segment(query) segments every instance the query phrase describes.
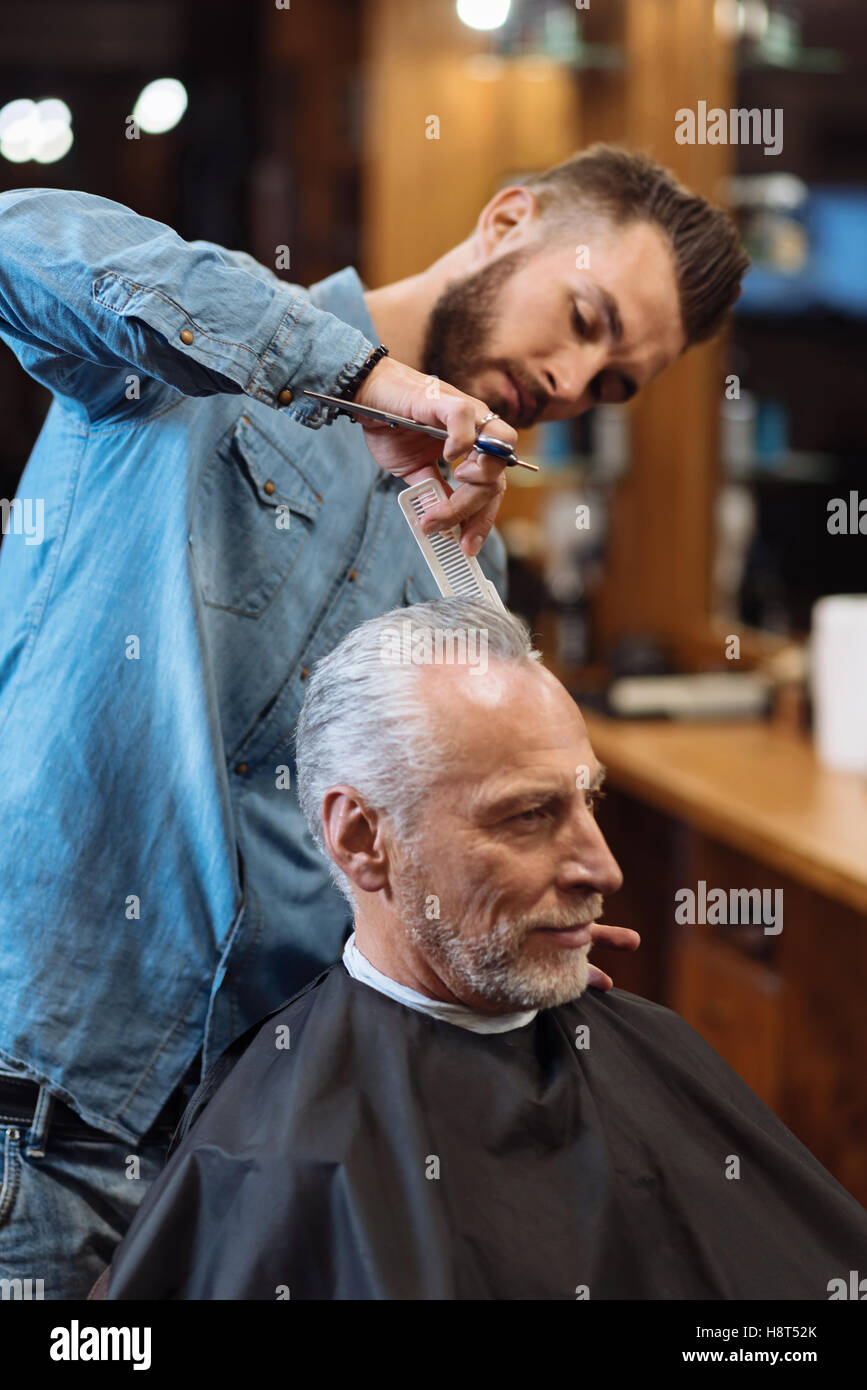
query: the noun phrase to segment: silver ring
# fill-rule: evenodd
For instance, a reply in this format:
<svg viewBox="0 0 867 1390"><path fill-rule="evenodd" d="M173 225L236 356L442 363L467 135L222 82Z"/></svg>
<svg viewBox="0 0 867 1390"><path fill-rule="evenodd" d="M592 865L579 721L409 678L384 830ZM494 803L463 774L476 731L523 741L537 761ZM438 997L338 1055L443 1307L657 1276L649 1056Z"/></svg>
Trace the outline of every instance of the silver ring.
<svg viewBox="0 0 867 1390"><path fill-rule="evenodd" d="M475 438L478 439L483 427L491 420L501 418L498 414L490 410L489 413L475 427Z"/></svg>

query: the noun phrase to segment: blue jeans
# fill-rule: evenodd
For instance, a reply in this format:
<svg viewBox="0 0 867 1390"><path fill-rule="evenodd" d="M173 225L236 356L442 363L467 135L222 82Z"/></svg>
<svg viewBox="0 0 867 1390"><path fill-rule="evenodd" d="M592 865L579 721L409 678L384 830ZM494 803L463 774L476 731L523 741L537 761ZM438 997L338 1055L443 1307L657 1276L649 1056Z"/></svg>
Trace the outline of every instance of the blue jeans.
<svg viewBox="0 0 867 1390"><path fill-rule="evenodd" d="M53 1100L43 1086L34 1105L14 1107L0 1099L0 1299L83 1300L110 1261L148 1187L163 1168L172 1128L154 1129L138 1147L108 1134L77 1132L72 1124L52 1120Z"/></svg>

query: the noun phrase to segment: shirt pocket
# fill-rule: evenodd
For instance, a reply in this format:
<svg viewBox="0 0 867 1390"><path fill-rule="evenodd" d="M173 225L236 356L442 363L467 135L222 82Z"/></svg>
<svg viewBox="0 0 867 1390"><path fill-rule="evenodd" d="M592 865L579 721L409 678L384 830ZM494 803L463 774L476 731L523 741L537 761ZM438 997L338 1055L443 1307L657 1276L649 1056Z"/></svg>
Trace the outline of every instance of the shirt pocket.
<svg viewBox="0 0 867 1390"><path fill-rule="evenodd" d="M314 546L308 545L323 500L295 463L246 416L242 416L217 448L200 477L193 505L190 543L202 597L206 604L252 618L263 614L300 561L311 564Z"/></svg>

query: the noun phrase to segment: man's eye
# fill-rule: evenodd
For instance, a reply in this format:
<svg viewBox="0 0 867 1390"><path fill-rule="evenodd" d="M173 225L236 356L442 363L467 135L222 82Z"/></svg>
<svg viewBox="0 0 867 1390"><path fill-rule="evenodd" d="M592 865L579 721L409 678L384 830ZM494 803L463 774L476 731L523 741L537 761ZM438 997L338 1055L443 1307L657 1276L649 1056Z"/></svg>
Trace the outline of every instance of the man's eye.
<svg viewBox="0 0 867 1390"><path fill-rule="evenodd" d="M579 310L575 307L573 318L574 325L577 333L582 337L588 336L588 326L585 319Z"/></svg>
<svg viewBox="0 0 867 1390"><path fill-rule="evenodd" d="M547 813L544 805L540 805L528 808L509 818L523 823L532 823L533 820L540 817L544 817ZM524 820L525 817L531 818L528 820Z"/></svg>

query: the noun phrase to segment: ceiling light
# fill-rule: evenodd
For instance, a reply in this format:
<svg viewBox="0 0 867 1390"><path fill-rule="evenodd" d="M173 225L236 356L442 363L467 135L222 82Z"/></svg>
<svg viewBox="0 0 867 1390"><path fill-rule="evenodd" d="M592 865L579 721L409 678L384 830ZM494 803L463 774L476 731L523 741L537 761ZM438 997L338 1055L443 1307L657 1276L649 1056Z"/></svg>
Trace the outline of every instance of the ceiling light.
<svg viewBox="0 0 867 1390"><path fill-rule="evenodd" d="M490 30L500 27L505 21L511 8L511 0L457 0L456 6L459 19L470 27L481 30Z"/></svg>
<svg viewBox="0 0 867 1390"><path fill-rule="evenodd" d="M177 125L187 108L188 98L185 87L179 80L172 78L161 78L148 83L138 97L132 112L133 117L141 129L147 133L155 134L167 132Z"/></svg>

